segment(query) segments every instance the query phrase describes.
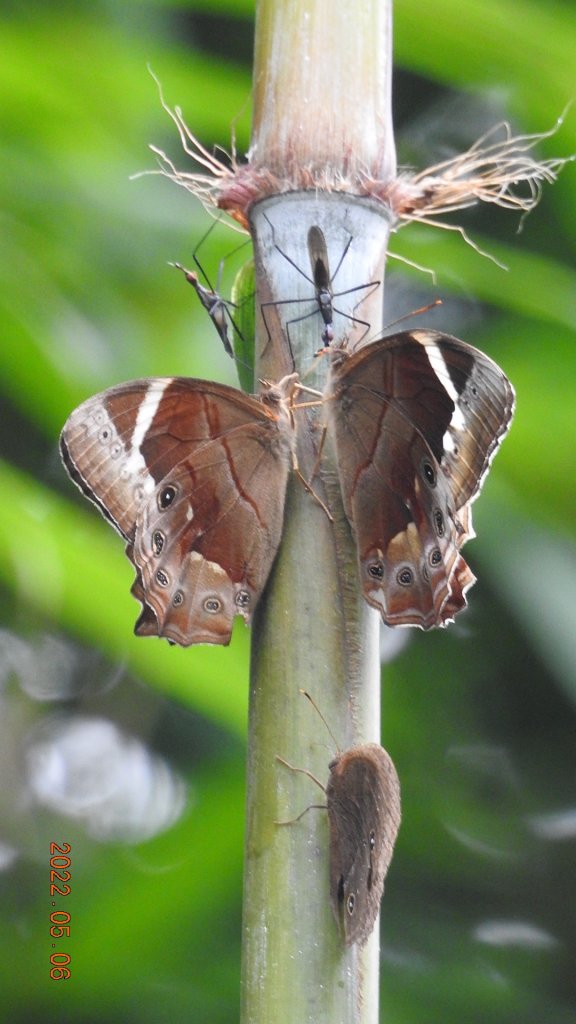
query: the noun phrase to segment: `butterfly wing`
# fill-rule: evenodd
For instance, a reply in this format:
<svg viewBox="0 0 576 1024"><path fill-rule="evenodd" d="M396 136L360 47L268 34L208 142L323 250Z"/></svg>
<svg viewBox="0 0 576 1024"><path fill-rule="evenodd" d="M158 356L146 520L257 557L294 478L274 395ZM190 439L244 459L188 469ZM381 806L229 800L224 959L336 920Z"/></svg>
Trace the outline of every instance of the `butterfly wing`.
<svg viewBox="0 0 576 1024"><path fill-rule="evenodd" d="M393 762L385 750L376 743L351 748L336 758L330 765L330 775L326 790L330 832L330 894L333 911L347 943L364 944L372 931L379 909L385 881L401 819L399 782Z"/></svg>
<svg viewBox="0 0 576 1024"><path fill-rule="evenodd" d="M122 384L88 400L73 412L62 432L61 449L66 468L76 483L128 541L126 552L138 571L132 592L144 607L135 629L139 635L160 635L184 646L193 643L229 643L234 616L241 613L247 622L265 583L280 542L287 478L290 466L293 428L286 402L289 383L268 389L261 400L222 385L185 378L158 378Z"/></svg>
<svg viewBox="0 0 576 1024"><path fill-rule="evenodd" d="M364 595L389 625L416 625L425 629L448 622L466 603L465 595L475 578L459 552L466 539L473 535L470 506L480 488L494 454L509 427L514 405L514 391L502 371L487 356L458 340L434 331L403 332L361 348L352 357L338 351L332 362L328 407L335 439L344 508L356 535Z"/></svg>

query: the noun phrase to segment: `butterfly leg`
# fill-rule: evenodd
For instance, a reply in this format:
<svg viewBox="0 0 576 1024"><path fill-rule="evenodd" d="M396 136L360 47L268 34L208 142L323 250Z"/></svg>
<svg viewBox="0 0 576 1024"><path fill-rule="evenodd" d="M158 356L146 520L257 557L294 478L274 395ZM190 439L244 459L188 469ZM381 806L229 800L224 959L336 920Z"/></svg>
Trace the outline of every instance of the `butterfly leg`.
<svg viewBox="0 0 576 1024"><path fill-rule="evenodd" d="M327 433L327 427L324 423L322 430L318 451L312 472L307 481L300 470L295 453L293 455L293 468L298 478L302 483L305 488L315 499L320 505L326 513L330 522L333 522L333 516L327 507L318 496L312 487L312 482L317 474L321 459ZM312 408L322 404L323 399L320 391L304 386L299 381L296 385L297 391L315 396L315 401L299 403L292 406L292 409Z"/></svg>
<svg viewBox="0 0 576 1024"><path fill-rule="evenodd" d="M292 467L297 478L304 488L318 504L325 513L330 522L334 521L331 513L327 506L313 488L310 482L305 478L300 469L297 460L296 452L293 452L292 459L293 466Z"/></svg>
<svg viewBox="0 0 576 1024"><path fill-rule="evenodd" d="M313 481L319 469L322 457L325 441L327 434L327 424L324 424L322 430L318 451L313 469L309 481L309 485Z"/></svg>
<svg viewBox="0 0 576 1024"><path fill-rule="evenodd" d="M312 772L304 768L295 767L286 760L280 756L276 754L276 760L291 770L305 775L309 778L324 792L326 791L323 785ZM321 809L326 810L326 805L309 805L297 816L291 819L285 820L275 820L273 824L280 825L289 825L297 823L310 809Z"/></svg>

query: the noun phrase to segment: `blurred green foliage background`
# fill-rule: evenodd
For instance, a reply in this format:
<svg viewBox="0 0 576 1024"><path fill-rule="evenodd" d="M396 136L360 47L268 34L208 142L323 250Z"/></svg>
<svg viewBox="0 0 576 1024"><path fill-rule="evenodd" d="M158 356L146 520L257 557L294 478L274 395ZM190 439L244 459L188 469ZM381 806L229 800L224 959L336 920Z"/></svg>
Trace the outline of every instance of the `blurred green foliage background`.
<svg viewBox="0 0 576 1024"><path fill-rule="evenodd" d="M228 145L233 126L240 154L249 144L253 12L252 0L5 2L1 12L0 113L2 247L0 257L0 534L7 545L0 563L0 1019L12 1023L155 1021L225 1024L238 1020L245 734L249 636L240 625L229 649L177 649L131 636L138 607L128 593L133 574L118 537L74 491L58 462L57 435L71 408L96 391L134 376L184 374L234 382L233 369L191 290L166 262L188 263L211 221L188 194L155 175L129 180L132 173L156 167L147 144L156 143L185 165L172 124L163 112L147 63L205 145ZM382 1017L391 1024L466 1021L470 1024L572 1024L575 1018L576 660L575 440L576 344L576 170L570 163L518 234L518 219L490 207L460 218L478 243L508 265L506 273L470 249L454 233L411 227L393 239L393 251L436 270L438 284L391 259L389 282L390 319L439 295L445 304L427 319L490 352L510 375L518 394L518 414L474 513L478 537L465 553L479 577L466 614L447 631L430 635L402 632L384 637L383 736L402 781L404 818L382 910ZM463 149L505 116L520 133L548 130L574 96L575 9L572 1L461 0L396 0L395 114L400 162L420 168ZM49 843L72 844L71 896L49 896ZM197 254L211 279L239 238L219 226ZM576 112L568 108L564 125L538 149L542 156L576 153ZM51 981L49 959L55 951L71 955L72 980ZM70 937L53 940L48 917L54 909L70 912ZM225 262L222 290L227 295L243 253Z"/></svg>

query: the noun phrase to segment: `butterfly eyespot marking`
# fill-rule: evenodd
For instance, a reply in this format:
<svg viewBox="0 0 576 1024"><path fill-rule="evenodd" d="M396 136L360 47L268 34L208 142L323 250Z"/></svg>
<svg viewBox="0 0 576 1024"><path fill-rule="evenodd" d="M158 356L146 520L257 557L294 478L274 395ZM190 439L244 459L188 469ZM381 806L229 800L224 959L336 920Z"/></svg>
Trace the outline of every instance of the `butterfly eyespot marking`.
<svg viewBox="0 0 576 1024"><path fill-rule="evenodd" d="M429 561L431 566L434 567L438 566L442 560L442 555L439 548L435 548L429 555Z"/></svg>
<svg viewBox="0 0 576 1024"><path fill-rule="evenodd" d="M98 440L103 444L107 444L112 439L113 433L111 427L107 424L102 426L98 433Z"/></svg>
<svg viewBox="0 0 576 1024"><path fill-rule="evenodd" d="M123 450L122 445L118 442L116 442L111 446L109 454L111 459L116 459L122 454Z"/></svg>
<svg viewBox="0 0 576 1024"><path fill-rule="evenodd" d="M438 508L436 508L433 513L433 516L438 536L442 537L445 533L445 528L444 517L442 511Z"/></svg>
<svg viewBox="0 0 576 1024"><path fill-rule="evenodd" d="M155 575L157 582L163 587L167 587L169 584L169 577L162 569L158 569Z"/></svg>
<svg viewBox="0 0 576 1024"><path fill-rule="evenodd" d="M184 595L182 591L178 590L174 595L172 600L172 604L174 607L178 607L182 605L184 601Z"/></svg>
<svg viewBox="0 0 576 1024"><path fill-rule="evenodd" d="M402 586L411 586L414 580L414 575L412 570L408 567L403 567L397 574L397 582Z"/></svg>
<svg viewBox="0 0 576 1024"><path fill-rule="evenodd" d="M346 903L346 909L349 916L353 915L355 908L355 895L352 893L350 893L347 898Z"/></svg>
<svg viewBox="0 0 576 1024"><path fill-rule="evenodd" d="M160 491L158 497L158 506L161 512L170 507L176 496L177 491L175 485L169 484Z"/></svg>
<svg viewBox="0 0 576 1024"><path fill-rule="evenodd" d="M142 502L144 495L144 489L141 484L137 484L133 490L133 497L136 502Z"/></svg>
<svg viewBox="0 0 576 1024"><path fill-rule="evenodd" d="M203 606L205 611L211 614L216 614L220 612L222 607L222 603L218 598L214 597L204 599Z"/></svg>
<svg viewBox="0 0 576 1024"><path fill-rule="evenodd" d="M382 580L384 577L384 567L382 561L377 561L368 565L367 570L368 575L377 580Z"/></svg>
<svg viewBox="0 0 576 1024"><path fill-rule="evenodd" d="M372 829L369 834L369 844L370 850L374 850L375 846L375 831Z"/></svg>
<svg viewBox="0 0 576 1024"><path fill-rule="evenodd" d="M437 475L435 470L432 464L428 460L424 460L422 464L422 468L424 476L427 482L431 487L435 487L437 482Z"/></svg>
<svg viewBox="0 0 576 1024"><path fill-rule="evenodd" d="M155 530L152 535L152 543L153 553L158 556L162 551L164 546L165 540L164 534L159 530Z"/></svg>
<svg viewBox="0 0 576 1024"><path fill-rule="evenodd" d="M237 594L235 598L235 602L238 607L243 608L247 607L250 603L250 595L248 591L244 590L240 590Z"/></svg>

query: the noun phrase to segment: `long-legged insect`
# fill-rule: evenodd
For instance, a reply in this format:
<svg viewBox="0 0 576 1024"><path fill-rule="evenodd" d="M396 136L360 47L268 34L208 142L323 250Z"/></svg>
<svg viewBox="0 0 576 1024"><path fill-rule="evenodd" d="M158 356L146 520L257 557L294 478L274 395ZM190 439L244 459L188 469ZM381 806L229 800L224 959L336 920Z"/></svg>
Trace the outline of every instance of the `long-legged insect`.
<svg viewBox="0 0 576 1024"><path fill-rule="evenodd" d="M328 347L334 338L334 313L340 315L355 323L365 327L363 338L370 328L370 323L350 313L345 312L334 305L333 299L359 291L370 289L365 297L380 285L380 281L374 281L352 287L338 292L334 292L334 283L353 240L353 236L349 237L333 274L330 273L326 241L322 230L316 225L312 225L309 230L307 241L312 274L311 278L274 240L275 249L314 287L314 297L299 299L283 299L262 303L262 317L270 340L271 334L266 317L266 308L272 306L307 303L314 303L314 307L301 315L286 322L286 332L289 346L292 355L292 344L290 334L290 326L320 313L324 325L321 338L324 347ZM266 217L273 233L275 228Z"/></svg>
<svg viewBox="0 0 576 1024"><path fill-rule="evenodd" d="M222 298L218 292L210 287L210 283L206 277L208 287L203 286L199 281L198 274L187 269L178 262L170 262L170 265L182 271L186 279L194 288L201 303L208 313L219 335L225 350L232 358L234 354L229 332L230 324L237 330L229 308L232 304Z"/></svg>
<svg viewBox="0 0 576 1024"><path fill-rule="evenodd" d="M169 264L181 271L195 290L201 303L208 313L229 356L234 357L234 352L230 334L230 327L241 337L241 332L232 315L231 310L236 308L235 303L222 297L219 291L224 263L224 258L219 263L216 288L212 287L211 283L196 254L218 221L215 221L204 235L196 247L192 255L198 270L206 282L207 287L201 284L197 272L186 269L181 263L173 262ZM229 255L233 255L247 242L235 248Z"/></svg>

